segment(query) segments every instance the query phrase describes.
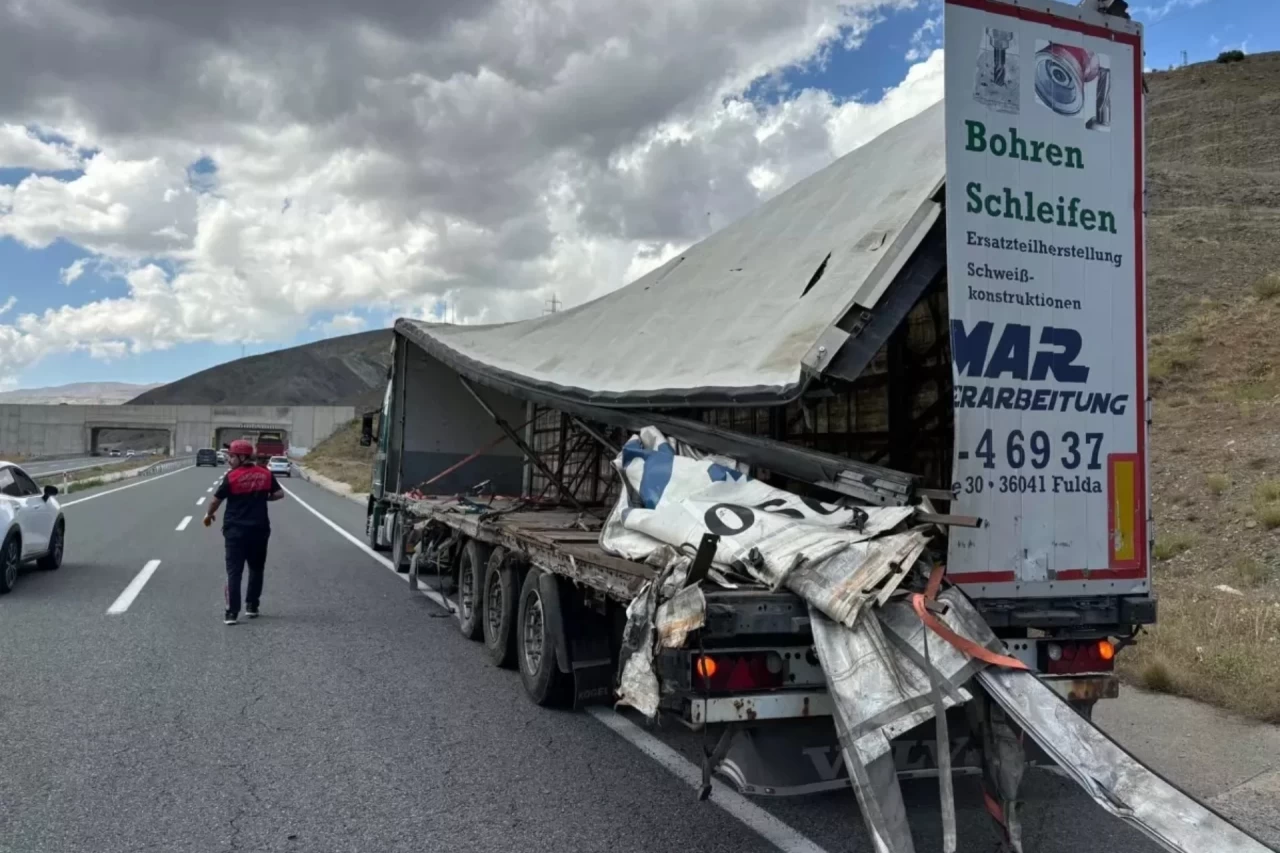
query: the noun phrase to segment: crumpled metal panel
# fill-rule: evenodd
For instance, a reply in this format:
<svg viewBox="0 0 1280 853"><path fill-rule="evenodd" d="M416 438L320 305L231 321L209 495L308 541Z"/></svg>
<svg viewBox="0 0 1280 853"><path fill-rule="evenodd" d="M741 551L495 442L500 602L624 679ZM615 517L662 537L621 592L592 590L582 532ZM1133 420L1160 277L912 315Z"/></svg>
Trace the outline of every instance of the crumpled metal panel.
<svg viewBox="0 0 1280 853"><path fill-rule="evenodd" d="M843 551L823 560L808 562L786 574L783 580L786 587L833 619L846 626L853 627L866 604L876 597L883 584L890 583L895 586L906 576L923 552L928 539L922 532L908 532L850 545ZM889 579L896 572L898 577Z"/></svg>
<svg viewBox="0 0 1280 853"><path fill-rule="evenodd" d="M706 617L706 600L701 588L697 586L689 586L681 590L658 607L655 622L658 635L658 644L660 648L682 648L685 644L689 633L704 626Z"/></svg>
<svg viewBox="0 0 1280 853"><path fill-rule="evenodd" d="M926 667L931 666L942 678L945 706L950 707L967 701L971 695L963 686L984 664L971 659L926 628L906 602L894 602L868 613L851 628L839 626L814 609L811 614L815 646L834 700L853 743L870 734L883 733L889 740L933 718L932 684ZM963 594L950 589L938 597L950 606L939 618L956 632L982 643L993 637ZM889 747L886 741L873 738L858 746L864 757L870 760ZM982 627L974 636L973 622Z"/></svg>
<svg viewBox="0 0 1280 853"><path fill-rule="evenodd" d="M977 675L983 688L1103 809L1130 824L1168 850L1177 853L1269 853L1273 851L1143 765L1076 712L1051 689L1030 672L990 668Z"/></svg>
<svg viewBox="0 0 1280 853"><path fill-rule="evenodd" d="M841 626L825 617L817 608L811 610L814 644L826 675L835 711L835 720L855 793L876 849L885 853L912 853L914 847L889 741L934 717L937 705L947 708L970 701L972 694L963 686L984 664L974 661L926 628L907 602L898 601L865 613L852 627ZM998 642L964 595L955 589L942 593L938 600L947 606L939 618L958 633L984 645Z"/></svg>

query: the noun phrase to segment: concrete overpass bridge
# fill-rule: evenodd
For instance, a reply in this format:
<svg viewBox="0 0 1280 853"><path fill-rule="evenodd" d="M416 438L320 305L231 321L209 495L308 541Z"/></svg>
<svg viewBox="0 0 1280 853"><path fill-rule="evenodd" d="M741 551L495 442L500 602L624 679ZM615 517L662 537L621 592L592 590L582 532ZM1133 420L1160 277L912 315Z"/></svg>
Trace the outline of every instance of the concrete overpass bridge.
<svg viewBox="0 0 1280 853"><path fill-rule="evenodd" d="M80 406L74 405L15 405L0 405L0 456L66 456L91 453L97 450L100 435L105 430L146 430L166 433L169 452L175 454L206 447L216 447L232 439L261 430L279 430L285 433L291 448L309 449L356 416L353 406L298 406L290 407L167 405Z"/></svg>

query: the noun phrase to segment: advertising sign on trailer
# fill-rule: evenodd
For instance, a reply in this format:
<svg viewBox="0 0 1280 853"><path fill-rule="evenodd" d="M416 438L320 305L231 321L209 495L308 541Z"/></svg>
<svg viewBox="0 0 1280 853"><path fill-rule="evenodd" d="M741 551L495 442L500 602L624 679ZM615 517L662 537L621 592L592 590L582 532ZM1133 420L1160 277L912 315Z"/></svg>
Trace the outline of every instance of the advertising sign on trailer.
<svg viewBox="0 0 1280 853"><path fill-rule="evenodd" d="M951 530L949 577L977 597L1119 594L1148 590L1147 422L1143 206L1141 30L1137 23L1086 7L998 0L947 0L945 21L946 185L947 248L955 406L954 513L981 517L980 529Z"/></svg>

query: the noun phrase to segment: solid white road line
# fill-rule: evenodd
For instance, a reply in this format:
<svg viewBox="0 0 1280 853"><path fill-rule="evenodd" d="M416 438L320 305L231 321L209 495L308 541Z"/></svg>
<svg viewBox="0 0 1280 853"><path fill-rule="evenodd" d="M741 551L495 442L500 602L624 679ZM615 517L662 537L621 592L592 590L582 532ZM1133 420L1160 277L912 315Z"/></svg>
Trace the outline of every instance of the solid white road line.
<svg viewBox="0 0 1280 853"><path fill-rule="evenodd" d="M202 506L206 498L202 496L197 501L197 506Z"/></svg>
<svg viewBox="0 0 1280 853"><path fill-rule="evenodd" d="M287 493L297 503L362 551L389 570L399 578L408 583L408 575L396 572L394 564L388 559L371 548L365 543L345 530L300 498L290 489L282 485L281 489ZM419 588L419 592L440 606L450 611L457 610L453 604L433 590Z"/></svg>
<svg viewBox="0 0 1280 853"><path fill-rule="evenodd" d="M824 853L824 849L805 836L714 777L713 776L711 802L786 853ZM701 769L676 751L622 715L608 707L590 706L586 710L590 715L640 750L694 790L701 789Z"/></svg>
<svg viewBox="0 0 1280 853"><path fill-rule="evenodd" d="M194 466L189 466L164 474L162 474L147 478L140 478L137 482L117 488L95 494L75 500L64 502L60 502L60 506L64 509L68 507L128 489L134 488L138 486L154 482L158 480L189 469Z"/></svg>
<svg viewBox="0 0 1280 853"><path fill-rule="evenodd" d="M192 520L192 516L185 516L175 529L175 530L179 532L184 531Z"/></svg>
<svg viewBox="0 0 1280 853"><path fill-rule="evenodd" d="M141 571L134 578L107 611L107 615L118 615L126 612L161 563L160 559L147 562Z"/></svg>
<svg viewBox="0 0 1280 853"><path fill-rule="evenodd" d="M718 779L713 778L712 802L785 853L827 853L824 849L790 826L738 793ZM701 787L701 769L674 750L622 715L606 707L594 706L586 709L593 717L629 742L685 783L696 790ZM296 495L291 489L280 486L293 500L366 554L407 582L407 576L396 573L392 562L328 518ZM453 605L432 590L420 590L423 595L440 605L454 611Z"/></svg>

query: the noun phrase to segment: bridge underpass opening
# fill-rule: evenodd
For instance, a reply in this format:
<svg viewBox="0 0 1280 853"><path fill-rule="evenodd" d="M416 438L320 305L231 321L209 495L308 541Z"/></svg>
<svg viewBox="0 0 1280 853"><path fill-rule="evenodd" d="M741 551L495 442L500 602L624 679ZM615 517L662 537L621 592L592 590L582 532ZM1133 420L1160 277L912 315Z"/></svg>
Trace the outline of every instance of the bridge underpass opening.
<svg viewBox="0 0 1280 853"><path fill-rule="evenodd" d="M289 431L279 426L235 426L233 427L220 427L215 430L213 447L217 449L227 449L232 441L239 439L245 439L257 445L260 435L264 440L279 441L288 446Z"/></svg>
<svg viewBox="0 0 1280 853"><path fill-rule="evenodd" d="M126 427L102 427L91 429L91 455L109 455L114 452L124 455L129 451L139 454L169 455L172 436L170 429L150 427Z"/></svg>

